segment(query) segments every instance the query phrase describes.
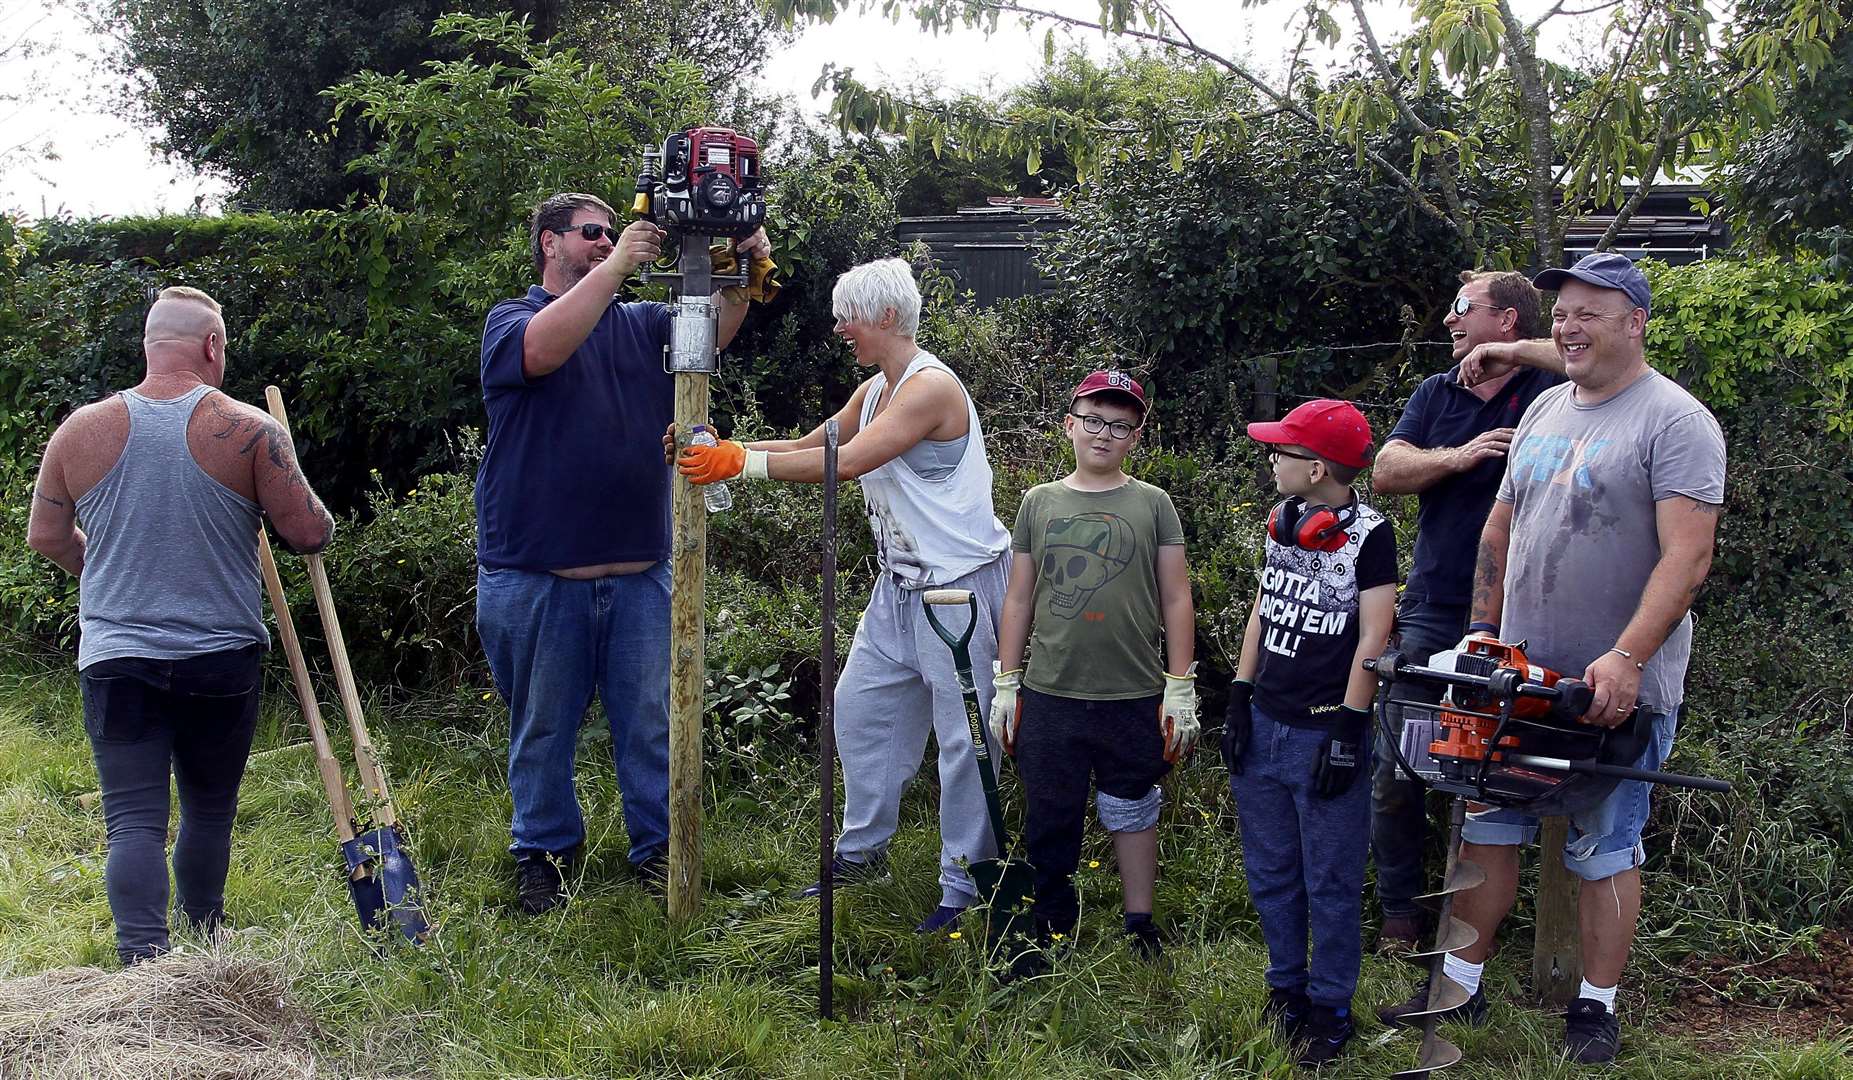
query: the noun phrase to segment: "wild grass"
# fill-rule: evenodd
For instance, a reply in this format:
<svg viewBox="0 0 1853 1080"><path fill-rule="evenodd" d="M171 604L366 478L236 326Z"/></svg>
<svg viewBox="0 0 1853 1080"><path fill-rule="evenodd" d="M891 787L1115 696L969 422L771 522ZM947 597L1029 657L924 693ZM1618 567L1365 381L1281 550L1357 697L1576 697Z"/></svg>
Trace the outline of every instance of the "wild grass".
<svg viewBox="0 0 1853 1080"><path fill-rule="evenodd" d="M214 948L180 939L185 955L283 972L287 1001L313 1020L312 1050L322 1075L450 1077L1290 1077L1294 1069L1260 1021L1265 956L1242 877L1232 814L1213 753L1200 754L1173 783L1163 823L1159 915L1174 940L1161 966L1135 962L1118 941L1118 891L1107 837L1090 831L1079 881L1085 912L1074 952L1052 976L1000 989L984 971L977 933L923 940L909 929L936 901L936 839L931 776L915 782L892 850L895 883L838 893L835 1023L817 1020L817 905L789 898L817 866L817 792L809 764L792 755L715 753L706 794L706 900L697 918L675 926L630 877L607 738L593 722L582 740L581 791L591 833L568 910L533 920L514 915L507 853L506 716L480 685L382 704L373 728L385 747L439 933L425 949L362 936L341 883L339 858L300 723L281 685L272 683L243 795L227 902L236 929ZM0 978L19 980L79 964L113 968L113 941L102 877L104 832L74 678L62 664L12 661L0 679ZM1673 882L1655 882L1642 947L1623 989L1624 1059L1614 1075L1635 1080L1853 1077L1853 1043L1830 1036L1799 1043L1750 1034L1726 1054L1663 1032L1673 964L1717 930L1720 950L1784 946L1786 937L1706 923L1705 908ZM1536 1078L1581 1075L1557 1056L1558 1016L1523 1005L1528 932L1522 910L1488 976L1495 1007L1487 1029L1452 1033L1468 1056L1449 1078ZM1413 1061L1413 1041L1368 1019L1369 1006L1409 991L1414 969L1369 958L1357 1000L1364 1028L1357 1050L1325 1077L1380 1077ZM22 1006L0 1004L0 1075L25 1072L15 1025Z"/></svg>

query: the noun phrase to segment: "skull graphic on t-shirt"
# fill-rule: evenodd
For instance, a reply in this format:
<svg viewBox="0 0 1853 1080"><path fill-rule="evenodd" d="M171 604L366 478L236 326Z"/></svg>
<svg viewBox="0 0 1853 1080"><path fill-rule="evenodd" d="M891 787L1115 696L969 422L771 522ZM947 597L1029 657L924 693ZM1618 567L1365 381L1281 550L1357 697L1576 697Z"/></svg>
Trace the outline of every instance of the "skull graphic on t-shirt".
<svg viewBox="0 0 1853 1080"><path fill-rule="evenodd" d="M1059 617L1072 619L1081 612L1095 592L1126 569L1135 554L1136 542L1132 526L1117 514L1095 512L1048 521L1044 535L1044 550L1038 573L1051 585L1049 612Z"/></svg>

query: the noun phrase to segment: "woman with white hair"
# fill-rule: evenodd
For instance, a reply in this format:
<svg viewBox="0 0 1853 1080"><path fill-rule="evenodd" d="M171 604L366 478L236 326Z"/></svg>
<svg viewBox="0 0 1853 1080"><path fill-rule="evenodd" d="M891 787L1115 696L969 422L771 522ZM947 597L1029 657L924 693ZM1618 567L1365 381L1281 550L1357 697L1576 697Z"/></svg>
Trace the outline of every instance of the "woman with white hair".
<svg viewBox="0 0 1853 1080"><path fill-rule="evenodd" d="M937 739L941 794L941 902L916 929L926 934L949 928L977 896L964 865L995 856L967 718L949 653L924 620L921 591L943 587L971 589L978 599L978 624L969 647L976 672L989 670L996 650L996 628L1006 587L1011 537L992 510L992 476L977 410L956 374L916 342L921 299L908 263L893 257L857 266L840 276L832 293L837 334L851 345L858 365L876 369L835 416L840 425L839 472L861 482L882 569L836 687L836 725L846 802L834 869L835 881L846 884L887 878L885 849L896 828L901 792L920 766L929 728ZM823 427L799 439L689 446L677 465L697 485L744 477L814 483L823 481ZM990 680L978 679L981 710L989 710ZM799 895L817 895L817 884Z"/></svg>

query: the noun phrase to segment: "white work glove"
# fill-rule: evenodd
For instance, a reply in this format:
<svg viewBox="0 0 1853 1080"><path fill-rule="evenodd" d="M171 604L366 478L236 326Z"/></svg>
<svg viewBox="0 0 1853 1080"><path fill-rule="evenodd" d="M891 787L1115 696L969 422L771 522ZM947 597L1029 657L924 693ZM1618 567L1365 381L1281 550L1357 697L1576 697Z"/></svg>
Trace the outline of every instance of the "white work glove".
<svg viewBox="0 0 1853 1080"><path fill-rule="evenodd" d="M1176 763L1188 755L1198 740L1200 731L1195 683L1197 665L1194 661L1183 676L1165 675L1165 687L1160 709L1160 729L1164 739L1164 757L1167 762Z"/></svg>
<svg viewBox="0 0 1853 1080"><path fill-rule="evenodd" d="M1019 694L1023 669L1019 668L1007 672L1001 670L1000 662L993 660L993 695L989 716L989 729L992 739L1008 754L1014 756L1016 736L1021 717Z"/></svg>

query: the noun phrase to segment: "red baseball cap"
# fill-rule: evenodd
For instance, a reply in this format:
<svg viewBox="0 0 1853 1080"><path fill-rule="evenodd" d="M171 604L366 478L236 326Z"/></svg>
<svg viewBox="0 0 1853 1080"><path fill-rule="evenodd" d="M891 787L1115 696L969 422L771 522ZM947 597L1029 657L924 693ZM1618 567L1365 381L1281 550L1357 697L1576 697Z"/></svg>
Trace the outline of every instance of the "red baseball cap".
<svg viewBox="0 0 1853 1080"><path fill-rule="evenodd" d="M1142 417L1149 408L1144 390L1138 381L1121 371L1097 370L1088 375L1075 388L1071 396L1071 403L1092 395L1109 391L1129 395L1137 401Z"/></svg>
<svg viewBox="0 0 1853 1080"><path fill-rule="evenodd" d="M1366 417L1354 406L1347 401L1320 399L1302 404L1290 411L1282 421L1247 424L1247 435L1261 443L1278 445L1297 445L1340 465L1356 468L1368 467L1373 457L1372 433Z"/></svg>

